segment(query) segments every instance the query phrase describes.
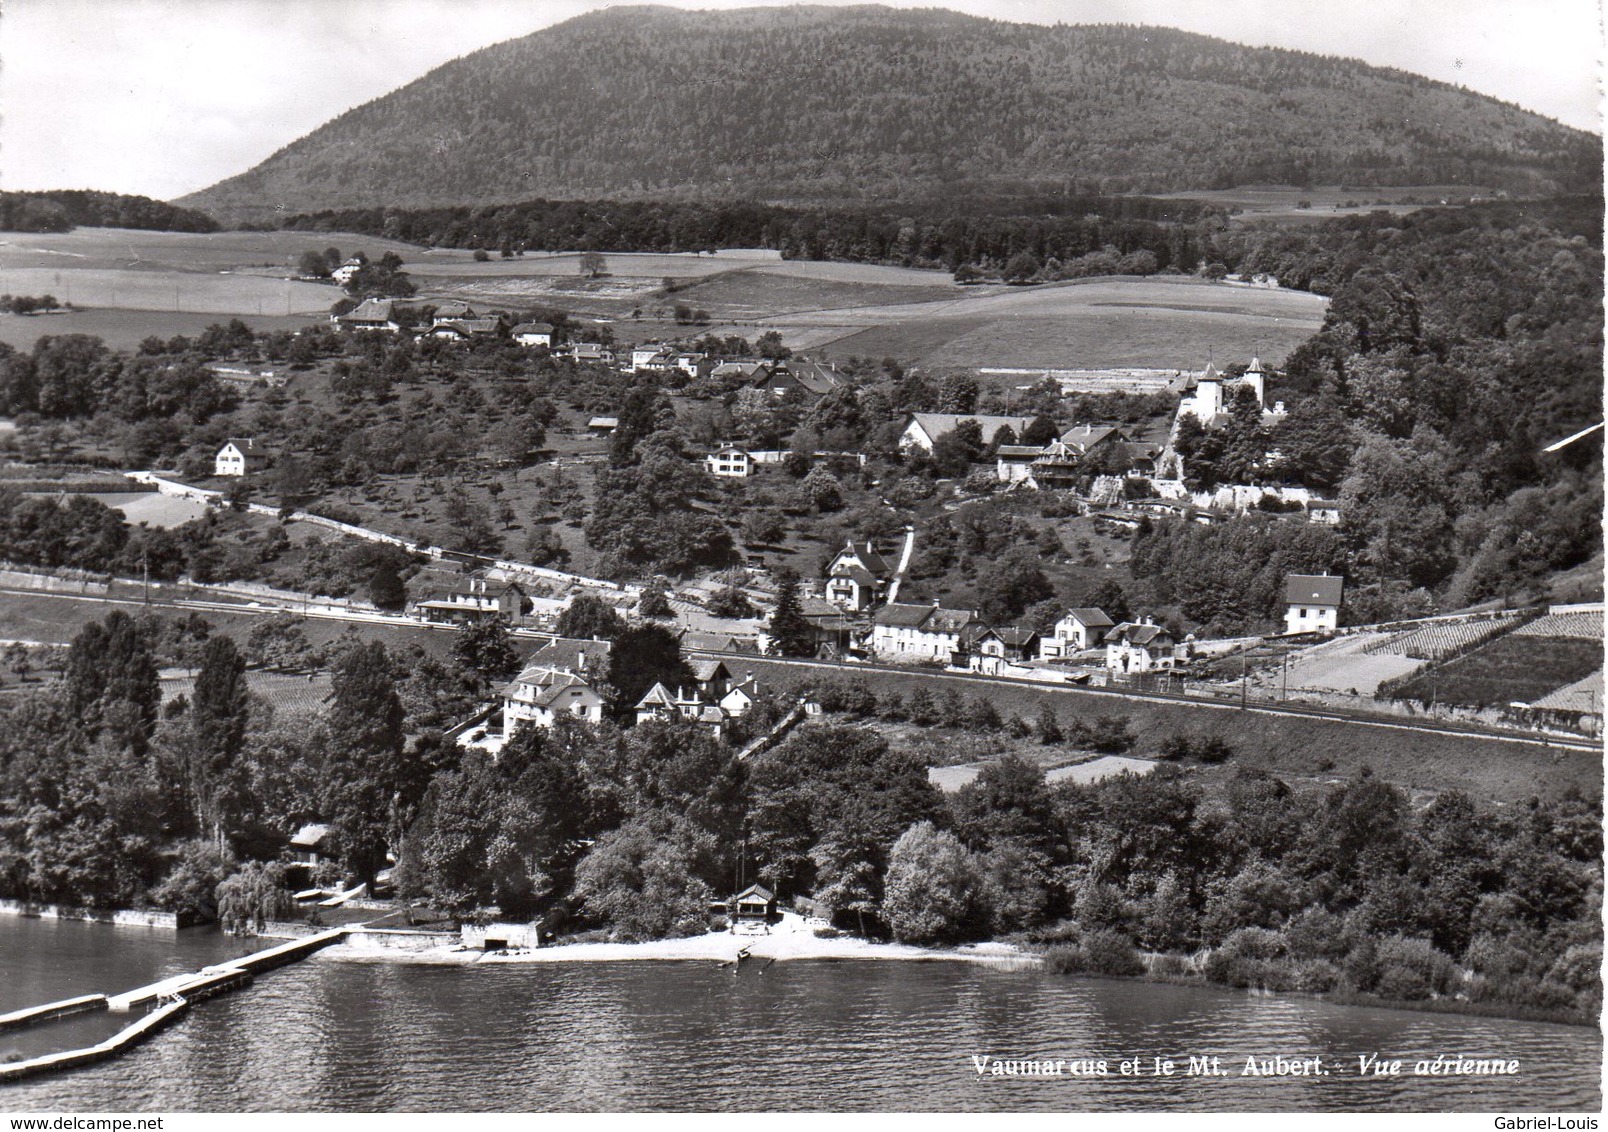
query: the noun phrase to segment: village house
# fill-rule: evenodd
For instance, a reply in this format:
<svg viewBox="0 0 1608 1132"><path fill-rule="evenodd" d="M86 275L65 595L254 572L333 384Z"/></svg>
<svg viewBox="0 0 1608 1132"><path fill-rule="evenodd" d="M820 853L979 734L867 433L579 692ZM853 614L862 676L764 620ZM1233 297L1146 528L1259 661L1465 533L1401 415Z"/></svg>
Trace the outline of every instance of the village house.
<svg viewBox="0 0 1608 1132"><path fill-rule="evenodd" d="M667 356L663 345L659 343L645 343L633 347L630 352L629 371L633 373L642 372L656 357Z"/></svg>
<svg viewBox="0 0 1608 1132"><path fill-rule="evenodd" d="M453 320L437 320L432 326L428 333L432 337L449 340L464 341L494 338L500 335L502 328L502 321L497 318L472 318Z"/></svg>
<svg viewBox="0 0 1608 1132"><path fill-rule="evenodd" d="M995 452L997 478L1000 483L1010 484L1031 480L1035 463L1044 455L1045 449L1037 446L1019 445L1001 445Z"/></svg>
<svg viewBox="0 0 1608 1132"><path fill-rule="evenodd" d="M828 565L825 597L827 601L843 609L861 612L882 600L894 570L869 540L862 547L856 547L850 539Z"/></svg>
<svg viewBox="0 0 1608 1132"><path fill-rule="evenodd" d="M229 438L216 454L214 475L219 476L243 476L264 470L272 461L272 456L268 449L251 438Z"/></svg>
<svg viewBox="0 0 1608 1132"><path fill-rule="evenodd" d="M1333 632L1338 627L1338 616L1343 594L1344 577L1326 575L1288 575L1286 579L1286 598L1285 633Z"/></svg>
<svg viewBox="0 0 1608 1132"><path fill-rule="evenodd" d="M1094 648L1102 642L1115 623L1100 609L1089 607L1070 609L1055 625L1051 634L1041 640L1040 656L1044 659L1060 659Z"/></svg>
<svg viewBox="0 0 1608 1132"><path fill-rule="evenodd" d="M706 630L696 630L685 626L676 634L682 651L723 652L757 652L757 638L737 635L729 632Z"/></svg>
<svg viewBox="0 0 1608 1132"><path fill-rule="evenodd" d="M352 310L333 319L342 329L396 332L402 328L395 317L395 303L389 299L367 298Z"/></svg>
<svg viewBox="0 0 1608 1132"><path fill-rule="evenodd" d="M966 655L971 670L991 675L998 674L1004 666L1024 663L1037 659L1041 636L1032 628L1016 626L991 627L980 624L969 625L962 635L962 648Z"/></svg>
<svg viewBox="0 0 1608 1132"><path fill-rule="evenodd" d="M587 428L590 433L597 435L611 435L618 427L618 417L594 416L587 421Z"/></svg>
<svg viewBox="0 0 1608 1132"><path fill-rule="evenodd" d="M606 678L611 647L608 641L555 638L532 653L519 674L503 689L503 739L511 738L520 723L529 722L542 727L550 727L561 714L594 723L602 721L604 700L596 685Z"/></svg>
<svg viewBox="0 0 1608 1132"><path fill-rule="evenodd" d="M843 607L811 594L804 594L800 598L801 613L811 626L815 648L812 655L839 656L847 655L851 648L857 626L855 621L847 616Z"/></svg>
<svg viewBox="0 0 1608 1132"><path fill-rule="evenodd" d="M365 265L365 260L361 257L354 256L346 259L340 266L331 271L331 279L336 283L342 286L346 286Z"/></svg>
<svg viewBox="0 0 1608 1132"><path fill-rule="evenodd" d="M600 344L589 342L575 342L555 352L555 356L565 357L579 364L595 364L614 365L616 358L614 352Z"/></svg>
<svg viewBox="0 0 1608 1132"><path fill-rule="evenodd" d="M986 447L993 444L997 435L1002 429L1009 428L1014 436L1018 438L1024 434L1031 423L1032 418L1024 417L968 414L917 413L912 416L899 440L899 450L906 455L919 451L930 454L935 443L942 437L953 431L962 421L975 421L979 426L982 444Z"/></svg>
<svg viewBox="0 0 1608 1132"><path fill-rule="evenodd" d="M723 663L716 659L692 663L696 682L692 688L679 687L672 692L663 682L656 682L635 705L636 721L640 724L655 720L670 720L678 717L708 726L718 738L729 722L746 714L758 700L761 688L752 673L740 682L733 684Z"/></svg>
<svg viewBox="0 0 1608 1132"><path fill-rule="evenodd" d="M756 462L750 453L733 445L727 444L704 456L705 472L711 475L724 478L746 478L754 473Z"/></svg>
<svg viewBox="0 0 1608 1132"><path fill-rule="evenodd" d="M521 346L530 347L551 347L554 330L553 325L542 322L528 322L515 325L510 332L511 338Z"/></svg>
<svg viewBox="0 0 1608 1132"><path fill-rule="evenodd" d="M506 617L510 622L517 621L527 607L528 599L523 589L515 582L493 582L481 576L469 576L452 589L445 596L415 602L415 610L433 623L458 624L472 623L495 616Z"/></svg>
<svg viewBox="0 0 1608 1132"><path fill-rule="evenodd" d="M931 605L889 604L878 610L872 617L871 650L876 656L902 660L937 660L947 665L955 663L964 653L962 636L967 627L979 622L977 611L944 609L935 602Z"/></svg>
<svg viewBox="0 0 1608 1132"><path fill-rule="evenodd" d="M709 376L712 380L733 385L750 385L763 386L763 379L769 370L763 361L744 359L731 359L720 363L710 371Z"/></svg>
<svg viewBox="0 0 1608 1132"><path fill-rule="evenodd" d="M795 393L807 400L818 399L831 390L847 383L848 379L836 371L834 366L797 359L775 364L754 383L756 387L768 390L774 398L782 398Z"/></svg>
<svg viewBox="0 0 1608 1132"><path fill-rule="evenodd" d="M1166 627L1155 625L1153 618L1146 616L1139 623L1125 622L1114 627L1106 636L1106 668L1117 673L1143 673L1174 668L1180 659L1180 652L1184 651Z"/></svg>

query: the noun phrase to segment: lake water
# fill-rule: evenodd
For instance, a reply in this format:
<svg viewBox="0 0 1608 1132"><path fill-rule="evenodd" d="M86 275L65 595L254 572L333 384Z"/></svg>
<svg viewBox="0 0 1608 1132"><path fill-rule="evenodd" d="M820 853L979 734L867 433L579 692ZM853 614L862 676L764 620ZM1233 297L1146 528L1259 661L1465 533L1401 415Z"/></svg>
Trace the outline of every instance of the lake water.
<svg viewBox="0 0 1608 1132"><path fill-rule="evenodd" d="M1601 1035L1590 1028L1369 1009L1211 989L1074 978L955 962L801 961L746 966L737 977L712 963L605 963L437 967L341 958L339 948L262 977L243 991L199 1003L181 1023L117 1060L64 1075L0 1086L0 1110L862 1110L1545 1110L1600 1110ZM92 990L117 991L244 950L219 935L0 919L0 1003L5 1009ZM1107 1077L978 1077L972 1057L1106 1059ZM1439 1054L1519 1059L1517 1077L1415 1078L1412 1062ZM1330 1076L1264 1079L1240 1076L1247 1056L1322 1057ZM1401 1078L1359 1077L1357 1057L1405 1060ZM1183 1076L1190 1055L1221 1057L1226 1077ZM1177 1077L1150 1075L1155 1056L1179 1061ZM1122 1077L1120 1061L1140 1058L1144 1075ZM5 1034L0 1053L20 1035Z"/></svg>

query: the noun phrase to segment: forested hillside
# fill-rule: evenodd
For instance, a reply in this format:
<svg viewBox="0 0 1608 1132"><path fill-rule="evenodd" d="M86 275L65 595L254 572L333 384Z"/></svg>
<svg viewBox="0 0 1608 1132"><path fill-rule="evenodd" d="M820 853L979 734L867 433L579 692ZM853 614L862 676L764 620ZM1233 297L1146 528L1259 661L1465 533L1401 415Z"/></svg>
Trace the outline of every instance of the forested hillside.
<svg viewBox="0 0 1608 1132"><path fill-rule="evenodd" d="M1208 250L1209 238L1228 224L1222 211L1197 201L1079 195L1053 198L1000 199L969 204L902 204L896 207L786 207L752 203L564 201L533 200L509 205L405 210L383 208L330 210L290 217L280 226L296 230L363 233L437 246L505 251L588 249L603 251L684 252L736 247L774 248L790 259L841 260L957 269L962 264L1002 265L1014 254L1026 251L1040 261L1073 259L1110 246L1122 254L1145 251L1155 258L1149 270L1192 270Z"/></svg>
<svg viewBox="0 0 1608 1132"><path fill-rule="evenodd" d="M0 231L65 232L75 227L109 227L182 232L209 232L217 230L218 224L207 214L146 197L91 190L53 190L45 192L0 192Z"/></svg>
<svg viewBox="0 0 1608 1132"><path fill-rule="evenodd" d="M999 190L1161 191L1252 183L1487 184L1531 192L1595 185L1601 164L1601 140L1485 96L1351 60L1239 45L1163 28L1017 25L940 11L899 11L866 6L697 12L650 7L612 8L473 53L333 120L248 172L187 198L187 203L241 217L339 207L485 203L546 197L681 197L794 201L907 200Z"/></svg>

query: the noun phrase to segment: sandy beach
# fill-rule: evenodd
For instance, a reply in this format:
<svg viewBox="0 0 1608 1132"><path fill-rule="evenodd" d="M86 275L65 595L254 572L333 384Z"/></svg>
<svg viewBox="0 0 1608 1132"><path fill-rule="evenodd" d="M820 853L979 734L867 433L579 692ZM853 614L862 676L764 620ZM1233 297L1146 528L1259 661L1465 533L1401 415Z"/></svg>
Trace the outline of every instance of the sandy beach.
<svg viewBox="0 0 1608 1132"><path fill-rule="evenodd" d="M874 942L848 935L822 938L814 934L819 924L785 912L781 923L772 926L768 934L733 934L722 930L699 936L634 943L593 942L487 952L452 946L412 951L373 943L358 935L318 956L332 960L379 960L426 964L502 964L668 960L736 963L741 953L745 962L791 960L923 960L966 961L1005 965L1033 965L1039 957L1010 944L989 942L942 949Z"/></svg>

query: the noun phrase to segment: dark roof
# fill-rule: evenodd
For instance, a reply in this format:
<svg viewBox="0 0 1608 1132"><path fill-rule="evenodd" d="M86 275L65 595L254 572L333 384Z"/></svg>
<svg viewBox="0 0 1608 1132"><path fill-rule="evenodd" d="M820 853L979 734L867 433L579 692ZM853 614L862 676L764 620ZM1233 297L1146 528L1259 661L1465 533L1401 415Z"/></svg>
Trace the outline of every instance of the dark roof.
<svg viewBox="0 0 1608 1132"><path fill-rule="evenodd" d="M760 884L753 884L736 895L735 900L742 900L747 897L752 897L768 904L775 899L774 893Z"/></svg>
<svg viewBox="0 0 1608 1132"><path fill-rule="evenodd" d="M527 660L525 670L548 669L569 672L579 671L584 666L596 670L607 664L613 644L609 641L554 638L533 652Z"/></svg>
<svg viewBox="0 0 1608 1132"><path fill-rule="evenodd" d="M1172 636L1164 626L1124 622L1116 627L1108 636L1108 640L1116 639L1126 641L1131 644L1141 646L1171 642Z"/></svg>
<svg viewBox="0 0 1608 1132"><path fill-rule="evenodd" d="M1115 427L1083 425L1069 430L1058 437L1062 443L1082 454L1116 435L1119 440L1121 435Z"/></svg>
<svg viewBox="0 0 1608 1132"><path fill-rule="evenodd" d="M952 431L963 421L975 421L979 426L982 443L991 443L1002 428L1009 427L1016 436L1020 437L1031 424L1032 418L1023 417L971 414L914 413L913 419L933 442Z"/></svg>
<svg viewBox="0 0 1608 1132"><path fill-rule="evenodd" d="M1337 606L1341 604L1344 581L1342 576L1321 575L1317 576L1303 575L1288 575L1286 581L1286 603L1291 604L1312 604Z"/></svg>
<svg viewBox="0 0 1608 1132"><path fill-rule="evenodd" d="M852 554L858 558L863 566L874 574L884 576L891 574L891 569L885 558L875 550L869 541L862 547L855 546L851 540L834 558L834 566L845 554Z"/></svg>
<svg viewBox="0 0 1608 1132"><path fill-rule="evenodd" d="M1067 614L1075 617L1085 626L1093 628L1110 628L1115 624L1111 618L1098 608L1086 607L1068 609Z"/></svg>
<svg viewBox="0 0 1608 1132"><path fill-rule="evenodd" d="M1001 445L996 451L996 456L1002 459L1014 459L1029 461L1041 457L1045 451L1041 447L1025 445Z"/></svg>
<svg viewBox="0 0 1608 1132"><path fill-rule="evenodd" d="M1014 626L1007 626L989 630L1005 644L1012 647L1025 647L1040 636L1036 631L1028 627Z"/></svg>
<svg viewBox="0 0 1608 1132"><path fill-rule="evenodd" d="M884 606L875 613L872 618L873 624L897 627L917 628L922 626L935 611L936 606L892 603Z"/></svg>
<svg viewBox="0 0 1608 1132"><path fill-rule="evenodd" d="M389 322L393 316L393 305L391 300L370 298L365 300L346 314L339 316L339 321L348 322L363 322L368 321Z"/></svg>
<svg viewBox="0 0 1608 1132"><path fill-rule="evenodd" d="M538 689L533 700L538 706L547 707L559 699L572 689L590 689L590 685L578 676L562 672L549 671L540 679L523 681L535 684Z"/></svg>
<svg viewBox="0 0 1608 1132"><path fill-rule="evenodd" d="M542 322L530 322L517 325L512 328L511 333L516 336L524 334L551 334L555 328L550 324Z"/></svg>

